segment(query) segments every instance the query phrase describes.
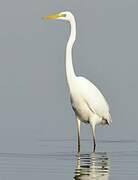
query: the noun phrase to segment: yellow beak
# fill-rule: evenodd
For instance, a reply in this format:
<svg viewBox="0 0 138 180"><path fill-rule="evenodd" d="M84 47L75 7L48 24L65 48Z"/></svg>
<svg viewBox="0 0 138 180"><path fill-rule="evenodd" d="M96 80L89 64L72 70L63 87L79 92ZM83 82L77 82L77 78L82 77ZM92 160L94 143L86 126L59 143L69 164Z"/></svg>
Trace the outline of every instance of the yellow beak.
<svg viewBox="0 0 138 180"><path fill-rule="evenodd" d="M42 18L44 21L54 19L56 19L63 16L59 14L53 14L48 16L43 16Z"/></svg>
<svg viewBox="0 0 138 180"><path fill-rule="evenodd" d="M42 18L44 21L53 19L57 19L61 17L66 17L66 14L56 13L58 14L54 14L47 16L43 16Z"/></svg>

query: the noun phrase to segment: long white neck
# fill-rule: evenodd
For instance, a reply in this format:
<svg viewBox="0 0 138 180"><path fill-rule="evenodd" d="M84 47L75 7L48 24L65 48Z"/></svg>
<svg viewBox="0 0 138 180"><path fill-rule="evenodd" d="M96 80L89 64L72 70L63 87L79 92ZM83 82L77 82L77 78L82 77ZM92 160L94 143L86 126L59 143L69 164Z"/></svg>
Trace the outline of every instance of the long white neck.
<svg viewBox="0 0 138 180"><path fill-rule="evenodd" d="M71 27L71 31L69 39L67 43L66 50L66 72L67 80L69 88L70 88L72 83L73 83L76 76L74 70L72 60L72 48L76 38L76 24L74 16L71 16L73 17L69 20Z"/></svg>

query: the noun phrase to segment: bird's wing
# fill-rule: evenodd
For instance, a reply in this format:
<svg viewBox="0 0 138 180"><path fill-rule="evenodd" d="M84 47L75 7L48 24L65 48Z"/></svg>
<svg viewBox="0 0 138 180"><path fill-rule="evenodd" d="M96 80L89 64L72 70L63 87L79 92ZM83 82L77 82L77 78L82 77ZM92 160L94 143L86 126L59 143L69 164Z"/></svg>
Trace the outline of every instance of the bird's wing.
<svg viewBox="0 0 138 180"><path fill-rule="evenodd" d="M81 95L85 101L88 105L90 109L104 119L106 119L110 125L111 122L111 117L109 112L109 108L108 104L105 99L101 92L99 91L97 87L88 80L86 78L82 77L78 77L78 82L79 90L81 93Z"/></svg>

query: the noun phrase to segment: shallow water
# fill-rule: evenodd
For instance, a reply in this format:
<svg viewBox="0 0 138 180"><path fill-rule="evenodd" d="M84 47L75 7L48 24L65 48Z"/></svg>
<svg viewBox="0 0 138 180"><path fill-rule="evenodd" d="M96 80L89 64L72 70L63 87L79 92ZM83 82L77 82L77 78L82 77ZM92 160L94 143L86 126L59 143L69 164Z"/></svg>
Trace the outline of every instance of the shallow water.
<svg viewBox="0 0 138 180"><path fill-rule="evenodd" d="M18 179L23 180L49 179L64 180L69 180L73 179L78 180L88 180L90 179L95 180L122 179L126 180L131 178L136 180L138 177L138 173L137 169L138 165L138 141L122 141L124 140L116 141L99 141L98 144L96 153L93 153L89 150L92 148L89 140L81 140L82 149L80 154L76 154L76 140L51 140L39 139L41 140L31 141L30 142L26 141L28 152L23 150L25 148L18 149L18 152L13 149L12 152L0 152L0 179L9 180L7 179L14 180Z"/></svg>

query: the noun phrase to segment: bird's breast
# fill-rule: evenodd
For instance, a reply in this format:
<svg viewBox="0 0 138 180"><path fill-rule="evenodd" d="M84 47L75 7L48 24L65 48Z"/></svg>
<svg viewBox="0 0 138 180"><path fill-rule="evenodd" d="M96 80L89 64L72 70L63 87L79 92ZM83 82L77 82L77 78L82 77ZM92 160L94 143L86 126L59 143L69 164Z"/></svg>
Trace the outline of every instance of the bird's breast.
<svg viewBox="0 0 138 180"><path fill-rule="evenodd" d="M79 118L80 120L86 123L90 122L89 121L90 116L91 118L92 112L93 111L91 111L86 103L81 96L77 95L71 95L71 104L73 109L75 113Z"/></svg>

